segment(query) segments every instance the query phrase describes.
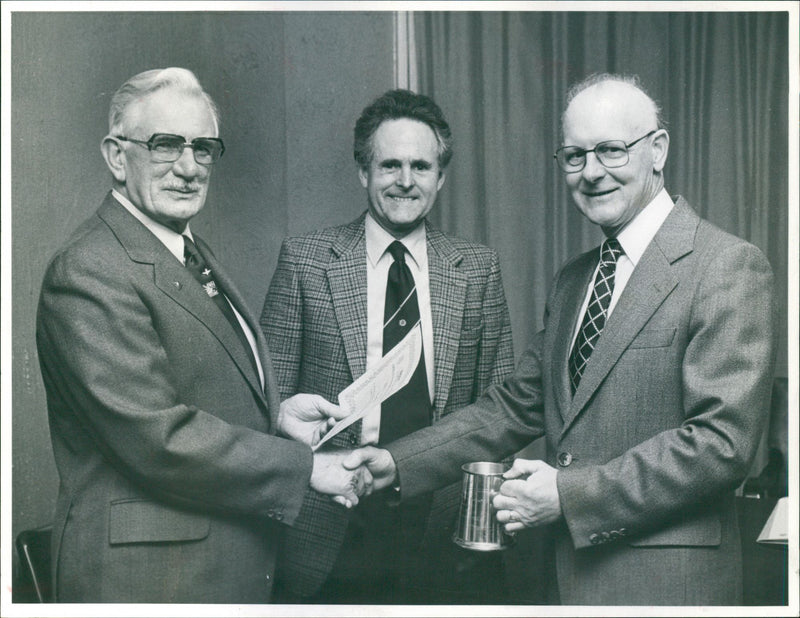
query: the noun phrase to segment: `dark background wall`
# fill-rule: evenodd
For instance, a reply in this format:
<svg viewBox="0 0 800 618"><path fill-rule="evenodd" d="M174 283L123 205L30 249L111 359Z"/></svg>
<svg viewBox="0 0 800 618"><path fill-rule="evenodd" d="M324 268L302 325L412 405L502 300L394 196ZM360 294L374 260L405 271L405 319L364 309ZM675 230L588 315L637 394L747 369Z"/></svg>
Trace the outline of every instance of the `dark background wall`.
<svg viewBox="0 0 800 618"><path fill-rule="evenodd" d="M284 235L351 220L367 206L352 160L352 127L362 108L374 97L393 86L392 12L304 13L16 13L12 15L12 216L13 304L12 533L50 522L58 481L50 447L45 396L39 372L34 336L36 303L46 263L72 230L97 208L111 184L99 147L107 128L109 97L129 76L154 67L180 66L192 69L220 107L226 154L215 169L206 207L191 225L229 266L252 309L259 313Z"/></svg>

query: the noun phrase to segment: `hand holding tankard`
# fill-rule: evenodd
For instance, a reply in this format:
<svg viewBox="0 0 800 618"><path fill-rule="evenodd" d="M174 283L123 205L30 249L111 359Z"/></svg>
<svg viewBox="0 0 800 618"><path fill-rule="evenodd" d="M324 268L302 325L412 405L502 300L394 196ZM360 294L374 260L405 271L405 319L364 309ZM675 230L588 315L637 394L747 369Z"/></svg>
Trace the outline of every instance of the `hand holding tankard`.
<svg viewBox="0 0 800 618"><path fill-rule="evenodd" d="M494 506L497 511L497 520L504 525L506 533L515 533L527 527L534 527L555 522L562 514L560 501L556 481L558 470L539 460L516 459L511 469L502 475L505 479L493 501Z"/></svg>

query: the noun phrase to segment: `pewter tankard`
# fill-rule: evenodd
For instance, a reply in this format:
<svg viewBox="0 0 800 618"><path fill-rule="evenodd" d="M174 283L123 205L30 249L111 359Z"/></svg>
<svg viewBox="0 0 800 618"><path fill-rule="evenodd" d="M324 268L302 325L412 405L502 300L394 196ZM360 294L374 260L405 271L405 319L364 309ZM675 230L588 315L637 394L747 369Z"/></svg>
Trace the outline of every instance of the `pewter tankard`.
<svg viewBox="0 0 800 618"><path fill-rule="evenodd" d="M493 551L507 549L513 542L513 538L505 533L502 525L496 520L496 511L492 504L492 496L498 492L503 481L502 474L509 469L506 464L489 462L474 462L463 465L462 497L457 527L452 540L461 547L481 551Z"/></svg>

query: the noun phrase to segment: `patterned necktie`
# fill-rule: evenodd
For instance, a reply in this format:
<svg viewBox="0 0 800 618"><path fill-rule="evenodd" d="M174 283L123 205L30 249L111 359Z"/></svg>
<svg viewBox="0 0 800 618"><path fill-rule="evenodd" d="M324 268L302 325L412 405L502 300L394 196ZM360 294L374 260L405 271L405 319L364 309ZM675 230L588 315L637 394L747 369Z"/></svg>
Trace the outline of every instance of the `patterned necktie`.
<svg viewBox="0 0 800 618"><path fill-rule="evenodd" d="M394 259L388 274L384 317L383 348L384 355L391 350L420 321L420 316L415 283L411 272L405 261L406 247L399 241L394 241L388 248ZM430 401L424 355L422 354L418 365L408 384L382 403L379 444L384 444L430 424L432 406Z"/></svg>
<svg viewBox="0 0 800 618"><path fill-rule="evenodd" d="M257 375L259 375L258 367L253 354L252 348L230 304L213 278L211 272L198 248L188 236L183 235L185 264L187 269L201 285L206 293L216 304L228 321L244 347L248 357Z"/></svg>
<svg viewBox="0 0 800 618"><path fill-rule="evenodd" d="M600 265L596 275L593 290L577 337L569 361L569 369L572 391L573 395L577 389L586 366L605 324L614 287L615 271L618 258L624 252L616 238L611 238L604 241L601 251Z"/></svg>

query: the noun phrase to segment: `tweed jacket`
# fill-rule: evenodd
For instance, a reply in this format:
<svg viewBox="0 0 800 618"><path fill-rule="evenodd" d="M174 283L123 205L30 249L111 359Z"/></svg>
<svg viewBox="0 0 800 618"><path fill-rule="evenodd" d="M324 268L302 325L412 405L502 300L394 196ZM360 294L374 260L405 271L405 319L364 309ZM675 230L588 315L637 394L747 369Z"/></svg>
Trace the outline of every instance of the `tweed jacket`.
<svg viewBox="0 0 800 618"><path fill-rule="evenodd" d="M397 464L404 498L428 490L452 479L461 463L504 454L541 435L546 435L547 462L558 469L557 482L563 517L553 528L558 589L562 603L598 605L734 605L741 602L741 553L733 494L749 471L767 417L774 356L772 273L760 250L700 219L681 197L642 256L608 320L575 393L571 396L567 367L571 337L600 252L593 250L567 263L557 275L548 299L545 327L524 355L514 375L501 387L491 388L476 404L388 446Z"/></svg>
<svg viewBox="0 0 800 618"><path fill-rule="evenodd" d="M318 393L331 401L366 370L367 326L367 261L363 214L352 223L285 240L265 302L261 324L271 350L282 398L299 392ZM514 369L510 322L497 255L489 248L443 234L426 223L434 346L435 391L433 417L434 423L456 409L474 401L489 385L500 382ZM296 594L307 595L316 591L326 578L340 549L348 521L346 510L310 490L305 499L313 504L286 538L286 548L279 575ZM431 507L428 534L442 536L453 523L460 495L458 483L438 493ZM337 445L353 448L359 441L352 433Z"/></svg>
<svg viewBox="0 0 800 618"><path fill-rule="evenodd" d="M153 234L109 194L97 212L83 224L49 264L42 287L37 322L37 344L48 404L51 435L60 482L53 532L54 587L59 602L130 602L265 603L270 597L278 534L297 517L311 473L312 451L305 445L273 436L280 400L267 348L257 324L228 276L199 237L195 239L217 281L255 333L266 382L265 390L231 326L195 279Z"/></svg>

